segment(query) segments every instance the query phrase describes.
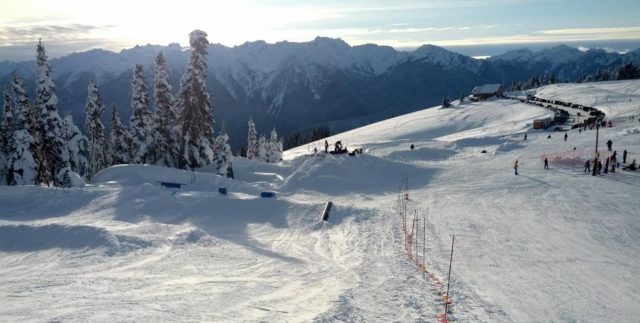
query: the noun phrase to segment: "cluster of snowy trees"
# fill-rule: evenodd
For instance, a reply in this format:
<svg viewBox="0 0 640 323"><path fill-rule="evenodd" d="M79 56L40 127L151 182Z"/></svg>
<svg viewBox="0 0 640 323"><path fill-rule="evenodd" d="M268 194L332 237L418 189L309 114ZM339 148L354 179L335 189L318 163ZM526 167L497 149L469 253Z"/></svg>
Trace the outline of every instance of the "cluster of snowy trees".
<svg viewBox="0 0 640 323"><path fill-rule="evenodd" d="M295 132L290 135L284 137L283 142L283 146L284 150L296 147L325 138L330 136L330 129L326 126L320 126L311 129L304 133L302 132Z"/></svg>
<svg viewBox="0 0 640 323"><path fill-rule="evenodd" d="M279 140L275 127L271 132L270 138L267 140L264 135L258 136L255 123L251 118L248 123L248 127L247 148L246 155L248 159L271 163L275 163L282 160L283 145L282 140Z"/></svg>
<svg viewBox="0 0 640 323"><path fill-rule="evenodd" d="M85 137L70 116L60 119L57 108L58 102L49 64L42 43L38 43L36 99L32 104L22 80L15 75L11 92L6 86L3 93L4 105L3 115L0 121L0 183L10 185L33 184L53 184L57 186L70 186L81 177L90 178L99 171L111 165L127 163L145 163L185 169L194 169L213 164L219 175L232 176L231 151L224 127L216 137L214 133L213 107L205 83L207 67L207 33L196 29L190 35L191 54L189 64L181 82L177 98L173 97L165 60L161 52L154 61L153 103L154 111L150 111L151 104L142 65L136 65L133 73L131 106L132 114L127 128L121 120L116 107L112 109L109 133L101 120L105 109L96 83L90 81L85 109ZM274 155L265 153L272 160Z"/></svg>
<svg viewBox="0 0 640 323"><path fill-rule="evenodd" d="M621 80L640 79L640 66L636 65L632 63L626 63L611 68L603 69L599 69L593 74L589 74L577 79L576 82L581 83L603 81L617 80Z"/></svg>
<svg viewBox="0 0 640 323"><path fill-rule="evenodd" d="M3 114L0 123L0 184L10 185L43 184L61 186L72 186L79 178L77 174L85 174L89 166L88 139L82 134L70 116L62 119L58 112L58 100L44 47L40 41L37 46L36 99L32 102L28 96L26 88L21 78L15 75L10 90L8 86L3 87Z"/></svg>
<svg viewBox="0 0 640 323"><path fill-rule="evenodd" d="M232 174L231 151L228 141L228 135L224 129L215 137L213 128L214 122L211 100L206 88L207 54L207 33L196 29L190 35L191 54L189 64L181 82L177 98L173 97L166 61L161 52L157 55L154 62L153 103L154 111L150 110L151 102L144 72L142 65L135 65L132 82L131 115L128 128L124 126L115 106L112 110L109 134L106 138L104 126L100 120L105 109L102 103L97 85L93 82L89 85L87 102L85 108L86 116L85 125L91 149L91 164L90 175L110 165L119 164L153 164L184 169L194 169L214 164L218 174L228 176Z"/></svg>

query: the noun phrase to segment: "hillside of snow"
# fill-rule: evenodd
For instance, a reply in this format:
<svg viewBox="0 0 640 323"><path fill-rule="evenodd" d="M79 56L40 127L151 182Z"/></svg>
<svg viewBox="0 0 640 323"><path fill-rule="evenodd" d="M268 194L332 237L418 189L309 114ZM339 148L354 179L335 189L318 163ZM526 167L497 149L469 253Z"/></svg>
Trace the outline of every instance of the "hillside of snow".
<svg viewBox="0 0 640 323"><path fill-rule="evenodd" d="M84 187L67 189L27 186L0 188L0 321L73 321L358 322L435 322L444 305L440 295L448 273L451 239L455 235L450 297L452 303L451 322L635 322L640 315L640 256L640 171L617 170L616 174L592 176L583 172L582 164L594 154L595 130L569 130L566 142L562 132L531 130L532 120L551 115L549 110L512 100L491 100L477 103L455 103L448 109L431 108L390 119L327 138L330 145L340 139L349 149L362 148L364 153L359 156L314 154L313 149L323 150L323 140L287 151L283 163L265 164L237 158L233 161L235 180L223 178L206 171L192 172L145 165L119 165L104 170ZM593 105L606 112L614 127L599 130L600 154L608 156L604 143L610 138L621 162L625 148L630 160L640 161L640 81L553 85L536 90L536 97ZM426 227L426 278L405 254L401 220L397 208L398 189L403 179L408 178L408 213ZM318 220L328 200L334 204L327 222ZM260 192L275 192L275 198L260 198ZM517 158L520 174L515 177L512 166ZM160 182L180 184L180 188L163 187ZM550 160L550 170L543 170L543 158ZM226 187L228 195L217 192Z"/></svg>

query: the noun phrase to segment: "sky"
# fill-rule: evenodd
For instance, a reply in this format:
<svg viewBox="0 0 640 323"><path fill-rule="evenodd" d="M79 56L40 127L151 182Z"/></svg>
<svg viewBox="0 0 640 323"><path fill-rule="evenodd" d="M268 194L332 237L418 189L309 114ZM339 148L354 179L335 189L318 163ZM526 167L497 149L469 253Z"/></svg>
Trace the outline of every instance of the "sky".
<svg viewBox="0 0 640 323"><path fill-rule="evenodd" d="M449 48L468 49L535 46L564 43L578 47L618 44L622 47L640 45L640 0L393 0L342 1L332 0L230 0L222 1L188 0L174 1L120 0L102 1L80 0L0 0L0 60L27 60L35 58L35 45L40 37L44 42L50 58L95 48L117 51L137 45L178 43L187 46L188 34L196 28L208 32L210 42L234 47L248 41L263 40L272 43L284 40L298 42L313 40L317 36L340 38L352 45L370 43L393 46L398 49L412 49L424 44L432 44Z"/></svg>

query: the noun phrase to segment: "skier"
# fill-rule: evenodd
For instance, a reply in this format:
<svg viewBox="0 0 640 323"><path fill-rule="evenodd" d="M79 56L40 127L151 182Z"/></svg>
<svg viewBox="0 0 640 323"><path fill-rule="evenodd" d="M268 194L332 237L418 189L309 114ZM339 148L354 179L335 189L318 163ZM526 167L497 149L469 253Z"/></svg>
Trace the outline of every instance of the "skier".
<svg viewBox="0 0 640 323"><path fill-rule="evenodd" d="M544 168L545 170L549 170L548 161L548 160L545 156L544 163Z"/></svg>
<svg viewBox="0 0 640 323"><path fill-rule="evenodd" d="M600 175L602 174L602 162L600 161L598 161L597 166L597 174Z"/></svg>
<svg viewBox="0 0 640 323"><path fill-rule="evenodd" d="M525 132L524 137L525 142L527 139L527 135Z"/></svg>
<svg viewBox="0 0 640 323"><path fill-rule="evenodd" d="M566 132L564 135L564 141L567 141L568 135Z"/></svg>
<svg viewBox="0 0 640 323"><path fill-rule="evenodd" d="M591 161L587 159L587 160L584 165L584 172L591 172L590 162Z"/></svg>
<svg viewBox="0 0 640 323"><path fill-rule="evenodd" d="M516 175L518 175L518 161L517 159L514 163L515 176Z"/></svg>
<svg viewBox="0 0 640 323"><path fill-rule="evenodd" d="M612 141L609 139L606 144L607 144L608 150L608 151L612 151Z"/></svg>
<svg viewBox="0 0 640 323"><path fill-rule="evenodd" d="M325 154L329 153L328 152L328 149L329 145L327 140L325 140L324 144L325 150Z"/></svg>
<svg viewBox="0 0 640 323"><path fill-rule="evenodd" d="M604 174L608 174L608 170L610 162L610 158L608 156L605 163L604 172Z"/></svg>
<svg viewBox="0 0 640 323"><path fill-rule="evenodd" d="M623 164L626 164L627 155L627 151L626 148L623 152Z"/></svg>

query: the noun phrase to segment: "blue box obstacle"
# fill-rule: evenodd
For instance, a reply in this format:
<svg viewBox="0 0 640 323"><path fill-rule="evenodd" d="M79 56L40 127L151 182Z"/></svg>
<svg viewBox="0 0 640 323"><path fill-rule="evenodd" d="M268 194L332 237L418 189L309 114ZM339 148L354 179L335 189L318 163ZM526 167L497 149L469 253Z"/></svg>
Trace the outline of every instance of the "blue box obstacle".
<svg viewBox="0 0 640 323"><path fill-rule="evenodd" d="M164 182L160 182L161 186L169 188L176 188L180 189L183 184L178 183Z"/></svg>
<svg viewBox="0 0 640 323"><path fill-rule="evenodd" d="M275 193L273 192L261 192L260 196L264 198L270 198L275 197Z"/></svg>
<svg viewBox="0 0 640 323"><path fill-rule="evenodd" d="M226 195L227 193L227 188L218 188L218 192L223 195Z"/></svg>

